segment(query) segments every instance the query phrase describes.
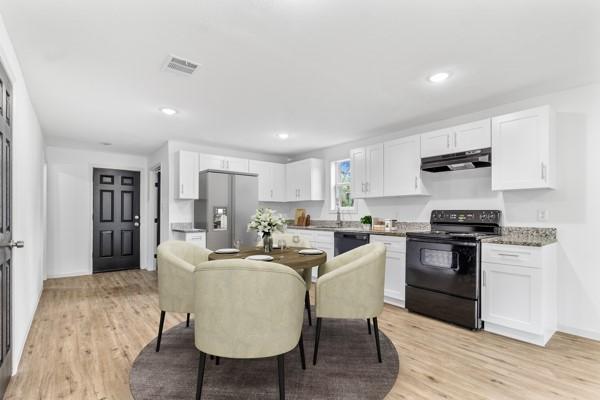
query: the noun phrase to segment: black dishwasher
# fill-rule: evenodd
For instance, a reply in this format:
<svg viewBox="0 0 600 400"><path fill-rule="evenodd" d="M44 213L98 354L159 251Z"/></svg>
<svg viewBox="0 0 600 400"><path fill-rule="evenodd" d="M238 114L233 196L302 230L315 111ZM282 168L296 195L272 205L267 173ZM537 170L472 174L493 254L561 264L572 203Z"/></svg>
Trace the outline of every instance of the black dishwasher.
<svg viewBox="0 0 600 400"><path fill-rule="evenodd" d="M346 252L363 245L369 244L370 237L369 234L362 233L356 232L335 232L334 235L335 256Z"/></svg>

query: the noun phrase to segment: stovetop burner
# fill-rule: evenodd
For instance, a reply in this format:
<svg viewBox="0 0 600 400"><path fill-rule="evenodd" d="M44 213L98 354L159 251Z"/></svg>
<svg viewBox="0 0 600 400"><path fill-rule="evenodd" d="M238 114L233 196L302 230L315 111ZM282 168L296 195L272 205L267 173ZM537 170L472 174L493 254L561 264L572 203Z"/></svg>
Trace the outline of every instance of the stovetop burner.
<svg viewBox="0 0 600 400"><path fill-rule="evenodd" d="M478 241L484 238L496 236L500 235L500 211L494 210L433 210L431 216L431 222L432 230L427 232L408 232L407 237L416 237L430 239L448 240L457 239L471 241L471 240Z"/></svg>

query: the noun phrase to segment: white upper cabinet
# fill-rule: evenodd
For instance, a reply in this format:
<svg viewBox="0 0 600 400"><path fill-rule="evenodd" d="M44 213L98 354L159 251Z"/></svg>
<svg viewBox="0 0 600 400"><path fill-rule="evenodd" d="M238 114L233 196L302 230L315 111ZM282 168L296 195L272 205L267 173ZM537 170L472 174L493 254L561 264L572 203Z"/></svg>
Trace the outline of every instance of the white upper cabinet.
<svg viewBox="0 0 600 400"><path fill-rule="evenodd" d="M384 192L384 146L382 143L361 148L351 150L350 154L352 166L352 194L354 198L381 197Z"/></svg>
<svg viewBox="0 0 600 400"><path fill-rule="evenodd" d="M480 149L491 147L491 124L490 119L487 119L422 134L421 137L421 157L428 157Z"/></svg>
<svg viewBox="0 0 600 400"><path fill-rule="evenodd" d="M177 188L177 199L198 199L198 189L199 180L198 173L199 172L198 165L198 154L194 152L184 151L177 151L175 155L177 168L176 172L177 182L176 180Z"/></svg>
<svg viewBox="0 0 600 400"><path fill-rule="evenodd" d="M484 120L478 121L457 126L452 128L452 152L462 152L491 147L491 119L486 119Z"/></svg>
<svg viewBox="0 0 600 400"><path fill-rule="evenodd" d="M207 154L200 154L200 171L206 170L208 169L223 170L235 172L249 172L249 160L240 158L215 155Z"/></svg>
<svg viewBox="0 0 600 400"><path fill-rule="evenodd" d="M366 170L366 150L365 146L360 148L352 149L350 152L352 182L351 189L353 198L362 198L367 197L365 192Z"/></svg>
<svg viewBox="0 0 600 400"><path fill-rule="evenodd" d="M435 156L452 152L451 147L451 139L452 133L451 129L443 129L426 133L421 135L421 150L420 157L426 157Z"/></svg>
<svg viewBox="0 0 600 400"><path fill-rule="evenodd" d="M280 202L285 201L285 165L276 163L250 160L249 163L249 172L258 174L258 200L264 202Z"/></svg>
<svg viewBox="0 0 600 400"><path fill-rule="evenodd" d="M286 165L286 201L317 201L324 200L323 185L324 169L323 160L312 158L290 163Z"/></svg>
<svg viewBox="0 0 600 400"><path fill-rule="evenodd" d="M420 158L421 150L421 143L419 135L415 135L390 141L384 143L384 196L391 196L420 195L427 195L427 191L424 186L421 180Z"/></svg>
<svg viewBox="0 0 600 400"><path fill-rule="evenodd" d="M540 107L492 118L492 190L538 189L543 188L555 188L555 155L554 114L549 106Z"/></svg>

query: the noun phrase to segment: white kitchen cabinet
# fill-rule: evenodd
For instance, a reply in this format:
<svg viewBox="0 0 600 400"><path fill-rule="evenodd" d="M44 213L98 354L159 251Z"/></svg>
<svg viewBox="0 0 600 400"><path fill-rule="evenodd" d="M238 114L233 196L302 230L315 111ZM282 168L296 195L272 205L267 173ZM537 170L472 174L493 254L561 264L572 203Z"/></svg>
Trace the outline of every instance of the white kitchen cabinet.
<svg viewBox="0 0 600 400"><path fill-rule="evenodd" d="M546 344L556 330L557 321L556 282L556 244L540 247L503 245L484 243L482 247L482 318L485 330L542 346Z"/></svg>
<svg viewBox="0 0 600 400"><path fill-rule="evenodd" d="M290 163L286 165L286 201L317 201L324 200L323 185L324 170L323 161L319 159L312 158Z"/></svg>
<svg viewBox="0 0 600 400"><path fill-rule="evenodd" d="M249 162L249 172L258 174L258 200L264 202L281 202L285 201L285 186L286 182L285 171L285 165L276 163L251 160Z"/></svg>
<svg viewBox="0 0 600 400"><path fill-rule="evenodd" d="M208 154L200 154L200 171L203 171L209 169L230 171L233 172L249 172L249 160L240 158Z"/></svg>
<svg viewBox="0 0 600 400"><path fill-rule="evenodd" d="M173 240L179 240L189 242L203 248L206 248L206 232L187 232L173 231Z"/></svg>
<svg viewBox="0 0 600 400"><path fill-rule="evenodd" d="M420 136L416 135L389 141L384 143L384 196L427 195L427 191L423 184L421 177L420 161L421 145Z"/></svg>
<svg viewBox="0 0 600 400"><path fill-rule="evenodd" d="M384 190L384 145L381 143L365 147L351 150L350 154L352 166L352 194L354 198L382 197Z"/></svg>
<svg viewBox="0 0 600 400"><path fill-rule="evenodd" d="M492 118L492 190L498 191L505 190L528 189L555 188L555 178L556 174L555 161L555 150L554 114L549 105L535 108Z"/></svg>
<svg viewBox="0 0 600 400"><path fill-rule="evenodd" d="M304 229L287 229L287 233L300 236L305 238L311 243L311 247L315 248L320 249L326 252L327 256L327 260L331 260L334 256L334 232L330 231L316 231ZM316 280L318 276L318 269L313 267L312 275L314 280Z"/></svg>
<svg viewBox="0 0 600 400"><path fill-rule="evenodd" d="M486 119L426 133L421 135L421 157L428 157L474 150L491 147L491 124L490 119Z"/></svg>
<svg viewBox="0 0 600 400"><path fill-rule="evenodd" d="M452 132L450 128L443 129L425 133L421 135L421 151L420 153L421 157L428 157L451 153L451 140Z"/></svg>
<svg viewBox="0 0 600 400"><path fill-rule="evenodd" d="M384 300L388 303L401 307L405 307L405 286L406 280L405 275L406 253L406 239L403 237L399 237L380 235L370 235L370 243L383 243L386 247L386 264L385 273L384 296Z"/></svg>
<svg viewBox="0 0 600 400"><path fill-rule="evenodd" d="M491 147L491 119L485 119L483 120L477 121L457 126L451 128L452 132L452 152L463 152Z"/></svg>
<svg viewBox="0 0 600 400"><path fill-rule="evenodd" d="M194 152L184 151L177 151L175 155L177 168L176 171L177 199L187 200L188 199L197 199L199 194L198 189L199 179L198 174L199 170L198 165L198 154Z"/></svg>

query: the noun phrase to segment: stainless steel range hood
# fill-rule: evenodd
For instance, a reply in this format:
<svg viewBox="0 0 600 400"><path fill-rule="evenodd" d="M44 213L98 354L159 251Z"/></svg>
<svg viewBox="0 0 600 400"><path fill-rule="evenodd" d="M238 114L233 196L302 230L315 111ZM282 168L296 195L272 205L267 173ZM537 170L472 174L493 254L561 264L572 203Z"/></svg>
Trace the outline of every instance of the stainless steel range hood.
<svg viewBox="0 0 600 400"><path fill-rule="evenodd" d="M483 148L485 149L474 150L463 152L423 158L421 160L421 170L431 172L435 172L454 171L486 167L491 167L491 148Z"/></svg>

